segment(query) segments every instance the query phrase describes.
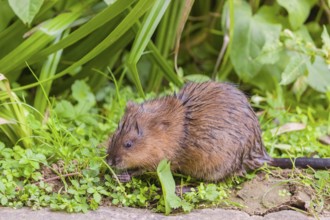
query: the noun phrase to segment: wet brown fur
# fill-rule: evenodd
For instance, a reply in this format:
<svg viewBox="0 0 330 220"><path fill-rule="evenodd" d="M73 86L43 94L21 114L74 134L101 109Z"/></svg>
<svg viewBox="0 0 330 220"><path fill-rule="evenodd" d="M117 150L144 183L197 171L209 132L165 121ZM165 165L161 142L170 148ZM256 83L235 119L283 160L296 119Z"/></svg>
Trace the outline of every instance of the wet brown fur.
<svg viewBox="0 0 330 220"><path fill-rule="evenodd" d="M230 84L211 82L203 83L189 83L176 95L152 100L139 104L129 103L117 130L112 137L108 149L108 164L124 169L154 170L160 161L165 158L171 161L172 170L197 178L212 181L220 180L230 175L237 174L243 174L248 170L254 169L271 160L264 148L261 137L261 132L257 118L244 94L235 87ZM130 147L124 147L127 142L131 143Z"/></svg>

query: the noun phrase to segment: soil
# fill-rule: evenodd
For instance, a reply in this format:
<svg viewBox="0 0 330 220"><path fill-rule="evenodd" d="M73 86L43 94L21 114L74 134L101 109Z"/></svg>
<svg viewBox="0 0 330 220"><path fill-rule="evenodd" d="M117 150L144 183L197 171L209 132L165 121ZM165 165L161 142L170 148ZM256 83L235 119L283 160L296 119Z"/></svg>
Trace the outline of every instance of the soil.
<svg viewBox="0 0 330 220"><path fill-rule="evenodd" d="M302 185L301 183L289 177L295 171L289 170L281 170L279 171L273 171L271 175L268 175L264 173L259 173L253 180L245 182L242 186L242 188L232 193L230 200L243 205L243 207L239 209L251 215L265 215L272 212L276 212L282 210L294 210L311 214L315 211L320 212L324 210L316 210L311 207L311 202L315 193L311 187Z"/></svg>
<svg viewBox="0 0 330 220"><path fill-rule="evenodd" d="M64 162L62 161L58 161L55 165L55 163L50 166L44 166L42 167L42 171L43 181L48 183L52 188L54 192L58 192L63 186L63 183L61 178L66 178L70 176L76 176L81 175L80 173L76 171L76 170L71 173L64 173L64 170L68 170L66 169L68 168L64 167ZM74 164L78 163L76 161L72 161L72 164L76 165Z"/></svg>

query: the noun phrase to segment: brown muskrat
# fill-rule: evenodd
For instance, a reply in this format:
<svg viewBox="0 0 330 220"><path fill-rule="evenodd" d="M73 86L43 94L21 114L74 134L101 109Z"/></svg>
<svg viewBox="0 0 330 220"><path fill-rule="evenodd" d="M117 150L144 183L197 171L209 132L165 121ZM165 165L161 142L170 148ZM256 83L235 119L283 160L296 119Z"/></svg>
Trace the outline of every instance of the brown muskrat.
<svg viewBox="0 0 330 220"><path fill-rule="evenodd" d="M245 95L233 85L225 83L205 82L203 83L187 83L178 94L148 101L141 104L136 104L131 102L127 104L126 111L116 131L109 142L108 155L108 163L120 169L151 171L155 170L159 162L164 159L168 159L171 163L172 170L192 177L209 181L217 181L231 175L242 175L249 171L261 167L264 163L285 168L293 167L292 161L287 158L276 159L269 156L264 147L258 120ZM330 168L330 159L298 158L294 162L294 166L301 167Z"/></svg>

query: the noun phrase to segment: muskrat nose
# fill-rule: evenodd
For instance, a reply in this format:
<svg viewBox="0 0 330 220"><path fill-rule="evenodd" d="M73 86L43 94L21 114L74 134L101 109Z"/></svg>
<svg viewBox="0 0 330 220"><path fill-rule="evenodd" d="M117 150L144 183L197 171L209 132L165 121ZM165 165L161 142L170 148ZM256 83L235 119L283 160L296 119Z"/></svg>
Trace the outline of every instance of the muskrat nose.
<svg viewBox="0 0 330 220"><path fill-rule="evenodd" d="M121 161L122 160L118 157L112 157L114 158L109 157L108 160L108 164L111 166L117 166Z"/></svg>

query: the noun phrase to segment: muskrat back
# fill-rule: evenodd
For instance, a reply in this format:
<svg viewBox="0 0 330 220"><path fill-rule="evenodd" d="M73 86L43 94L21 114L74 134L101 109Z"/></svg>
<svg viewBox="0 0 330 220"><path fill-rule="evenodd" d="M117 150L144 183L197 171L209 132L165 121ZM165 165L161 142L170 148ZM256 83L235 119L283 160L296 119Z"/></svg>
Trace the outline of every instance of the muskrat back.
<svg viewBox="0 0 330 220"><path fill-rule="evenodd" d="M171 161L172 170L197 178L208 180L219 180L233 174L243 174L248 170L255 169L272 160L265 151L261 137L261 133L258 120L247 99L244 94L231 84L211 82L202 83L188 83L178 94L148 101L141 104L128 103L123 117L109 144L108 153L108 163L122 169L155 170L159 162L163 159L167 159Z"/></svg>

